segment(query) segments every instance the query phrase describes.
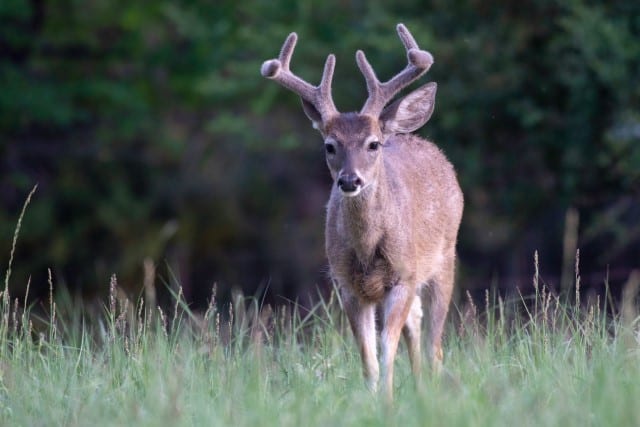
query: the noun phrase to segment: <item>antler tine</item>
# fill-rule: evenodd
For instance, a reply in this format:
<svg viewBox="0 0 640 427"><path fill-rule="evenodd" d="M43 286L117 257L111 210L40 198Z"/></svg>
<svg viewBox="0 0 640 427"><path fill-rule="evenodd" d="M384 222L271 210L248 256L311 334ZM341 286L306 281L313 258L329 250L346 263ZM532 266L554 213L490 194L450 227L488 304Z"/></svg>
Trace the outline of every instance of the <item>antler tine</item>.
<svg viewBox="0 0 640 427"><path fill-rule="evenodd" d="M327 58L320 84L317 87L312 85L291 72L290 67L290 63L297 41L297 34L293 32L288 36L283 45L278 58L265 61L262 65L261 70L261 74L265 77L273 80L300 96L304 100L312 104L322 116L324 122L330 117L339 114L333 101L331 93L332 80L335 67L335 57L332 53Z"/></svg>
<svg viewBox="0 0 640 427"><path fill-rule="evenodd" d="M365 78L367 85L369 96L360 113L378 117L387 103L402 89L410 84L428 71L433 62L433 58L431 54L419 48L417 43L408 29L402 24L397 24L397 33L407 52L408 63L404 70L383 84L378 80L373 69L362 51L356 52L356 60L359 67Z"/></svg>
<svg viewBox="0 0 640 427"><path fill-rule="evenodd" d="M356 62L365 79L369 96L360 112L364 114L370 111L375 103L382 98L381 93L383 86L378 79L373 69L362 50L358 50L356 53ZM380 107L380 112L383 110Z"/></svg>
<svg viewBox="0 0 640 427"><path fill-rule="evenodd" d="M279 59L282 65L285 70L289 70L290 65L290 61L294 50L297 43L297 33L293 32L289 34L289 35L284 42L279 55Z"/></svg>
<svg viewBox="0 0 640 427"><path fill-rule="evenodd" d="M419 49L418 45L415 39L403 23L399 23L396 28L398 34L401 40L407 51L410 49Z"/></svg>
<svg viewBox="0 0 640 427"><path fill-rule="evenodd" d="M331 93L332 87L332 81L334 73L336 60L335 55L331 54L327 56L321 81L318 87L321 98L325 100L329 104L331 104L326 107L330 107L333 111L337 111L333 102Z"/></svg>

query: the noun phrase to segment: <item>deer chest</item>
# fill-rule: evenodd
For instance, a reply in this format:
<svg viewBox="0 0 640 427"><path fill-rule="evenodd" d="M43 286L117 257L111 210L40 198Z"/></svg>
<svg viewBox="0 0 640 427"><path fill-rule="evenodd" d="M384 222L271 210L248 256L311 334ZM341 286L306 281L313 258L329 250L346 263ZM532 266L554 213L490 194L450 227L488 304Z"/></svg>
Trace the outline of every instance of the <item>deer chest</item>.
<svg viewBox="0 0 640 427"><path fill-rule="evenodd" d="M369 302L379 302L383 297L386 291L398 282L398 278L387 259L382 254L378 248L368 262L362 262L354 253L351 259L351 264L349 269L350 275L349 285L354 293L359 296L362 300Z"/></svg>

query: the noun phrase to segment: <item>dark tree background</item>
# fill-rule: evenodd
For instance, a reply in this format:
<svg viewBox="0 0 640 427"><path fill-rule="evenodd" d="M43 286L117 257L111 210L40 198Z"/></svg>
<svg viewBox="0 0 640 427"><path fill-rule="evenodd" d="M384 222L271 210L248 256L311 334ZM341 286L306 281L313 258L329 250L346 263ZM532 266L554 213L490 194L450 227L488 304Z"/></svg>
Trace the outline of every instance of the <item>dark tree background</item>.
<svg viewBox="0 0 640 427"><path fill-rule="evenodd" d="M258 71L263 60L276 56L287 33L296 30L301 38L291 67L304 78L317 82L327 53L338 55L333 97L341 111L358 110L365 98L365 84L354 62L355 50L362 47L383 79L405 66L404 51L395 33L395 24L403 21L437 61L424 81L438 81L437 111L420 133L438 143L456 166L467 201L459 243L461 290L529 288L533 271L533 252L538 250L543 281L558 290L572 282L575 249L580 249L581 284L601 292L607 282L616 292L634 268L640 268L640 3L634 0L592 1L396 1L393 6L381 1L242 1L2 0L0 8L0 261L8 262L14 228L24 199L36 182L39 186L23 222L10 283L13 295L21 295L30 279L32 296L47 292L49 267L55 284L89 297L106 291L112 273L133 294L142 288L144 259L157 265L156 287L180 283L189 302L203 304L215 282L222 297L235 287L249 293L262 292L273 302L317 297L316 286L326 286L323 240L324 207L330 184L319 136L312 130L295 96L261 77Z"/></svg>

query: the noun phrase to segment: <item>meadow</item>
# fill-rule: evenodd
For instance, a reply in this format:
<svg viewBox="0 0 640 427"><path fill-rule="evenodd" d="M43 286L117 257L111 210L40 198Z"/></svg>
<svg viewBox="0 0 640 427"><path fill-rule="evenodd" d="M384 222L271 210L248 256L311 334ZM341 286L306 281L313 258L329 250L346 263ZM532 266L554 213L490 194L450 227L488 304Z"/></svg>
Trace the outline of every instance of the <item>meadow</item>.
<svg viewBox="0 0 640 427"><path fill-rule="evenodd" d="M358 355L340 307L338 292L307 311L292 305L274 309L238 295L230 305L218 305L214 297L205 313L191 312L177 289L171 313L141 299L133 302L118 288L116 275L111 277L109 297L103 306L88 307L61 291L54 297L52 278L49 302L24 308L8 293L13 256L28 198L17 224L0 299L0 426L117 426L128 425L153 426L270 426L396 425L415 426L640 425L640 320L636 304L640 278L636 272L630 277L616 310L608 295L584 299L580 293L579 265L576 261L574 295L555 295L540 280L535 256L534 296L518 295L506 300L488 290L481 305L468 295L451 308L445 342L445 370L437 376L427 369L417 382L412 378L404 348L397 361L395 400L391 406L363 386Z"/></svg>
<svg viewBox="0 0 640 427"><path fill-rule="evenodd" d="M532 299L520 298L505 302L488 294L483 308L467 300L463 309L453 308L445 343L445 371L435 376L427 369L417 384L411 377L406 354L403 350L397 362L395 401L390 407L364 387L357 353L335 296L308 312L280 310L258 315L259 302L238 300L228 313L218 313L214 303L205 314L190 313L177 294L174 314L133 304L118 296L115 276L111 284L112 294L100 315L83 317L71 301L50 303L48 320L18 309L5 292L2 296L0 336L0 425L23 426L147 425L152 426L210 425L233 426L393 425L412 426L640 425L640 340L637 314L629 303L618 316L609 316L595 304L577 306L545 291L542 286Z"/></svg>

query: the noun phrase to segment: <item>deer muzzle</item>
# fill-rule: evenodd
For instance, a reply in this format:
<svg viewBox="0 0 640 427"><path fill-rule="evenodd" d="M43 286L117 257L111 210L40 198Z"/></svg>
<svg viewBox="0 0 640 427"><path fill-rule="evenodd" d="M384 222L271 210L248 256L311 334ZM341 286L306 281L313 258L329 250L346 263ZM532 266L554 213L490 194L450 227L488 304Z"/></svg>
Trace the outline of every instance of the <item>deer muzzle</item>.
<svg viewBox="0 0 640 427"><path fill-rule="evenodd" d="M358 194L362 190L363 186L363 182L361 178L355 173L349 173L340 175L336 183L338 187L341 191L343 195L348 196L354 196Z"/></svg>

